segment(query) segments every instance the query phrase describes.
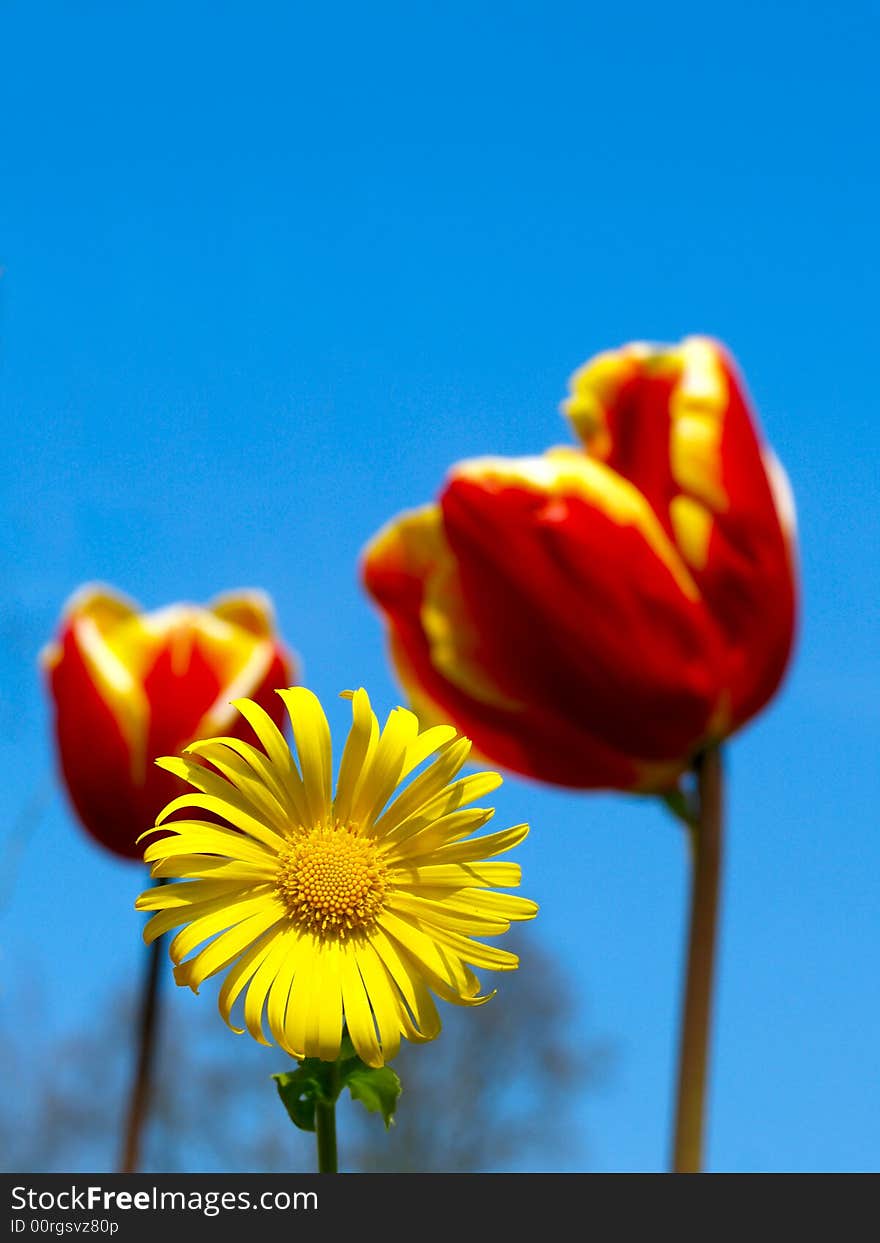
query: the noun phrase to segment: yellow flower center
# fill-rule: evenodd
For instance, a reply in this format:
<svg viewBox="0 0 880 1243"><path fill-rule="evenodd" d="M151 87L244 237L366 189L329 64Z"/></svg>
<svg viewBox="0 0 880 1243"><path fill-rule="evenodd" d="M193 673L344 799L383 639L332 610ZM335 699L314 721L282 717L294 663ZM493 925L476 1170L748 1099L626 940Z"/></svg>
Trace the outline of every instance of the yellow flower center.
<svg viewBox="0 0 880 1243"><path fill-rule="evenodd" d="M290 845L280 857L276 883L277 891L292 919L302 927L325 936L344 938L351 933L373 926L382 909L386 888L386 869L371 839L358 836L350 826L320 825Z"/></svg>

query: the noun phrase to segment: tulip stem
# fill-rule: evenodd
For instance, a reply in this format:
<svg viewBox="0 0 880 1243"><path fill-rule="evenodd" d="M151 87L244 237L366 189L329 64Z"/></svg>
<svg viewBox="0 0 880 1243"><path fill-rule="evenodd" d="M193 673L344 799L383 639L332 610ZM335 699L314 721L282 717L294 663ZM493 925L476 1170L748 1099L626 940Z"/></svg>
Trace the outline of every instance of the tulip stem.
<svg viewBox="0 0 880 1243"><path fill-rule="evenodd" d="M720 749L713 745L706 749L695 762L698 794L697 822L690 832L692 848L692 876L687 973L680 1039L677 1103L673 1161L675 1173L697 1173L702 1169L705 1104L723 833L723 778Z"/></svg>
<svg viewBox="0 0 880 1243"><path fill-rule="evenodd" d="M331 1101L317 1101L315 1109L315 1123L318 1165L318 1173L338 1173L338 1163L336 1127L336 1101L339 1089L339 1066L337 1061L332 1064Z"/></svg>
<svg viewBox="0 0 880 1243"><path fill-rule="evenodd" d="M159 1005L160 964L164 939L159 937L147 948L146 963L140 1001L137 1058L134 1075L131 1084L120 1169L120 1173L135 1173L140 1161L142 1137L149 1110L152 1087Z"/></svg>

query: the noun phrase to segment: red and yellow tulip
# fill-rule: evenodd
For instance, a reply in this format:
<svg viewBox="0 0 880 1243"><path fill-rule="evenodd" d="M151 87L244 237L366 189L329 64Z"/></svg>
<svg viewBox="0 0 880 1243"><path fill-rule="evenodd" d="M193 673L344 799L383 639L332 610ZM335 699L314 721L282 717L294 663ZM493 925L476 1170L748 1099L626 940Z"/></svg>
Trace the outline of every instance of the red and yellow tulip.
<svg viewBox="0 0 880 1243"><path fill-rule="evenodd" d="M65 785L81 823L96 840L116 854L131 859L143 857L135 839L153 824L162 807L184 789L178 779L154 766L155 757L176 753L197 738L227 733L238 737L248 727L229 701L246 696L259 702L279 724L283 718L283 704L273 689L290 686L295 677L292 658L276 637L271 603L261 592L243 592L222 596L205 608L179 603L148 614L105 585L90 585L77 591L66 606L56 639L44 650L42 658L54 707L56 742Z"/></svg>
<svg viewBox="0 0 880 1243"><path fill-rule="evenodd" d="M437 504L401 515L382 530L365 550L364 584L385 615L394 664L417 709L453 721L492 762L541 780L572 787L659 790L670 786L701 748L733 732L768 702L783 675L792 643L795 619L794 512L786 476L771 450L761 442L738 369L723 345L693 336L673 347L634 344L597 356L574 375L564 408L582 444L526 458L482 458L454 466Z"/></svg>

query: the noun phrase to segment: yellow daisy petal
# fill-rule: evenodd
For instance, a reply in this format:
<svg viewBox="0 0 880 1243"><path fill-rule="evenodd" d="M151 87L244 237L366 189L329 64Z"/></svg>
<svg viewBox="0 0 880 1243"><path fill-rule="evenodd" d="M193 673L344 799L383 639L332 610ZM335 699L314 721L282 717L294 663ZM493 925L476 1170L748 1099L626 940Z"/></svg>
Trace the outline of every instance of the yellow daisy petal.
<svg viewBox="0 0 880 1243"><path fill-rule="evenodd" d="M155 862L150 870L153 878L165 878L184 874L193 879L224 879L237 880L242 887L265 881L274 881L278 866L270 856L265 864L226 859L210 855L178 854Z"/></svg>
<svg viewBox="0 0 880 1243"><path fill-rule="evenodd" d="M505 862L461 865L456 864L407 866L402 862L393 873L395 882L402 887L418 888L427 887L458 889L487 887L514 888L520 883L521 871L519 864Z"/></svg>
<svg viewBox="0 0 880 1243"><path fill-rule="evenodd" d="M418 733L418 719L406 709L398 708L390 714L379 738L369 769L365 768L363 780L359 785L352 809L352 818L364 831L368 831L402 778L408 750Z"/></svg>
<svg viewBox="0 0 880 1243"><path fill-rule="evenodd" d="M444 947L415 922L408 917L402 917L390 909L386 909L381 918L381 925L384 931L417 962L433 988L439 983L457 992L468 993L468 983L462 962L455 956L444 952Z"/></svg>
<svg viewBox="0 0 880 1243"><path fill-rule="evenodd" d="M377 1067L384 1065L367 993L354 954L345 952L340 955L340 971L343 1005L350 1037L357 1053L368 1066Z"/></svg>
<svg viewBox="0 0 880 1243"><path fill-rule="evenodd" d="M519 965L518 956L499 947L478 942L455 931L451 928L433 920L429 921L423 918L419 923L426 935L440 946L446 946L461 962L477 967L500 971L513 970Z"/></svg>
<svg viewBox="0 0 880 1243"><path fill-rule="evenodd" d="M452 988L442 976L431 976L430 972L426 971L425 964L398 943L395 947L401 961L414 983L421 985L426 981L434 993L443 1000L465 1007L481 1005L490 1000L494 993L480 995L479 982L469 968L459 962L457 966L461 984ZM447 961L450 955L439 946L440 961ZM439 1032L439 1016L437 1016L437 1029Z"/></svg>
<svg viewBox="0 0 880 1243"><path fill-rule="evenodd" d="M402 1025L397 991L384 968L375 950L368 940L355 948L355 957L376 1023L384 1061L392 1061L399 1050Z"/></svg>
<svg viewBox="0 0 880 1243"><path fill-rule="evenodd" d="M375 713L371 711L370 716L370 732L366 752L362 762L360 771L356 776L351 794L350 809L357 805L363 785L369 776L381 732L379 726L378 720ZM347 823L354 824L353 812L349 810L346 820L340 819L340 823Z"/></svg>
<svg viewBox="0 0 880 1243"><path fill-rule="evenodd" d="M248 722L264 748L267 758L272 766L275 779L281 783L288 798L296 811L296 818L303 826L309 822L309 810L301 777L295 766L292 755L283 735L269 715L260 705L246 698L232 700L233 705Z"/></svg>
<svg viewBox="0 0 880 1243"><path fill-rule="evenodd" d="M407 776L430 756L451 741L457 737L457 730L451 725L434 725L421 732L411 743L407 749L406 761L404 766L403 777Z"/></svg>
<svg viewBox="0 0 880 1243"><path fill-rule="evenodd" d="M395 824L390 830L382 821L382 841L387 846L407 840L413 835L434 824L443 817L465 807L497 789L503 781L498 773L476 773L445 786L404 819Z"/></svg>
<svg viewBox="0 0 880 1243"><path fill-rule="evenodd" d="M285 1031L295 1055L333 1060L338 1056L341 1042L343 1016L340 977L340 955L343 951L338 941L318 942L312 937L305 954L299 960L288 1002Z"/></svg>
<svg viewBox="0 0 880 1243"><path fill-rule="evenodd" d="M284 913L280 905L274 901L268 891L233 902L217 899L192 909L188 914L192 921L175 936L169 947L169 955L174 963L179 963L200 944L224 930L232 927L253 914L265 912L274 914L276 921L281 919Z"/></svg>
<svg viewBox="0 0 880 1243"><path fill-rule="evenodd" d="M274 931L255 941L251 947L232 967L226 977L219 993L218 1006L222 1017L229 1027L238 1034L243 1034L244 1029L234 1025L231 1020L231 1011L241 992L271 950L278 933Z"/></svg>
<svg viewBox="0 0 880 1243"><path fill-rule="evenodd" d="M279 969L287 947L284 933L276 937L249 983L245 997L244 1012L245 1027L249 1033L258 1043L266 1045L270 1043L264 1036L262 1028L262 1016L268 994Z"/></svg>
<svg viewBox="0 0 880 1243"><path fill-rule="evenodd" d="M384 838L380 846L390 861L406 859L410 860L420 855L433 853L437 848L453 843L484 826L494 815L494 809L466 808L430 821L420 829L402 838Z"/></svg>
<svg viewBox="0 0 880 1243"><path fill-rule="evenodd" d="M240 890L234 887L220 896L216 896L185 906L173 902L166 908L157 910L145 926L143 935L146 943L150 944L161 935L185 924L201 928L203 919L215 919L219 916L220 923L215 932L224 926L222 920L226 920L227 926L235 921L235 913L242 904ZM148 895L141 895L137 902L143 903ZM247 901L254 901L249 896ZM177 958L185 956L181 953Z"/></svg>
<svg viewBox="0 0 880 1243"><path fill-rule="evenodd" d="M503 831L437 847L431 854L431 858L439 864L456 863L469 863L493 857L509 850L520 844L528 834L530 828L526 823Z"/></svg>
<svg viewBox="0 0 880 1243"><path fill-rule="evenodd" d="M470 741L465 738L457 738L442 747L436 759L399 794L375 824L376 836L383 836L387 834L442 793L467 760L471 747Z"/></svg>
<svg viewBox="0 0 880 1243"><path fill-rule="evenodd" d="M328 941L323 945L317 963L308 1019L305 1047L306 1055L332 1061L339 1056L343 1027L343 1008L341 978L341 958L347 952L339 941Z"/></svg>
<svg viewBox="0 0 880 1243"><path fill-rule="evenodd" d="M339 822L346 823L352 819L351 810L358 785L367 764L368 758L378 739L378 723L372 710L367 692L361 687L352 696L352 724L344 749L337 780L337 790L334 805L334 816Z"/></svg>
<svg viewBox="0 0 880 1243"><path fill-rule="evenodd" d="M511 922L532 919L538 912L538 905L531 900L518 896L486 889L478 890L462 890L453 895L446 895L444 899L448 910L496 915ZM434 894L420 889L417 894L426 898L433 898Z"/></svg>
<svg viewBox="0 0 880 1243"><path fill-rule="evenodd" d="M317 958L314 947L314 939L310 934L299 958L290 988L284 1024L284 1031L287 1048L297 1057L305 1057L306 1038L311 1002L311 993L313 985Z"/></svg>
<svg viewBox="0 0 880 1243"><path fill-rule="evenodd" d="M261 909L251 916L217 936L194 957L178 964L174 970L175 981L178 985L188 987L194 992L198 993L203 982L231 963L265 933L269 932L273 937L278 935L276 926L278 922L275 912L269 909Z"/></svg>
<svg viewBox="0 0 880 1243"><path fill-rule="evenodd" d="M299 964L302 960L303 954L309 952L309 940L297 928L289 927L283 933L285 940L285 951L279 964L268 995L266 1018L269 1029L273 1037L280 1046L293 1056L295 1052L287 1046L285 1031L285 1021L292 983Z"/></svg>
<svg viewBox="0 0 880 1243"><path fill-rule="evenodd" d="M405 1005L401 1007L401 1019L406 1024L407 1007L414 1020L410 1026L422 1040L430 1040L436 1037L442 1027L434 1002L422 976L410 967L408 958L384 933L381 929L377 929L371 937L371 943L389 976L396 986ZM405 1028L407 1039L414 1040L414 1036Z"/></svg>
<svg viewBox="0 0 880 1243"><path fill-rule="evenodd" d="M509 931L510 921L496 914L479 912L456 905L449 899L431 899L414 892L399 891L388 900L389 909L428 924L436 921L467 935L496 936Z"/></svg>
<svg viewBox="0 0 880 1243"><path fill-rule="evenodd" d="M135 904L135 909L144 911L159 910L177 907L190 907L194 904L222 895L236 894L242 888L238 878L228 879L193 880L165 886L164 888L156 887L140 895Z"/></svg>
<svg viewBox="0 0 880 1243"><path fill-rule="evenodd" d="M496 989L484 994L480 994L476 991L465 993L450 989L441 983L434 985L437 994L441 999L459 1007L478 1007L484 1005L496 995Z"/></svg>
<svg viewBox="0 0 880 1243"><path fill-rule="evenodd" d="M174 821L161 827L169 835L154 841L145 849L144 858L149 863L174 857L191 855L195 853L205 857L222 856L229 860L249 863L260 866L267 862L272 862L277 856L269 852L257 842L231 829L201 821ZM185 867L175 875L186 876Z"/></svg>
<svg viewBox="0 0 880 1243"><path fill-rule="evenodd" d="M322 822L327 816L331 807L332 758L329 726L322 707L316 696L304 687L295 687L278 692L285 704L290 718L301 769L305 797L310 817L309 825Z"/></svg>
<svg viewBox="0 0 880 1243"><path fill-rule="evenodd" d="M331 740L324 711L311 691L294 688L280 692L290 716L301 773L280 731L264 711L247 699L235 702L263 748L233 737L203 739L160 764L191 787L165 807L146 838L145 857L155 878L174 880L140 895L136 907L151 914L144 933L147 941L174 932L169 948L177 983L197 991L208 978L224 972L218 1002L224 1022L266 1044L270 1038L296 1057L338 1058L344 1024L361 1059L375 1067L396 1056L401 1039L431 1041L441 1029L434 997L465 1007L489 1001L471 967L505 972L517 966L516 956L476 938L504 935L512 920L532 919L538 908L526 899L496 891L519 885L520 868L494 858L520 843L528 831L525 824L479 836L493 809L471 805L499 785L497 773L458 777L471 745L446 724L419 731L416 716L406 709L392 710L381 732L365 689L352 692L352 724L341 760L336 796L332 799ZM232 1024L232 1009L243 996L243 1030Z"/></svg>
<svg viewBox="0 0 880 1243"><path fill-rule="evenodd" d="M166 827L166 821L174 812L188 808L199 809L220 816L247 835L277 851L283 848L284 840L275 830L261 821L241 805L241 800L235 798L233 788L229 786L230 794L186 793L173 800L165 807L157 820L157 826ZM168 824L168 829L173 828L174 824Z"/></svg>
<svg viewBox="0 0 880 1243"><path fill-rule="evenodd" d="M275 776L272 766L263 754L245 742L233 738L219 739L196 741L185 749L184 755L194 755L210 763L228 781L238 788L254 809L272 823L277 823L283 831L296 819L295 809L283 785Z"/></svg>

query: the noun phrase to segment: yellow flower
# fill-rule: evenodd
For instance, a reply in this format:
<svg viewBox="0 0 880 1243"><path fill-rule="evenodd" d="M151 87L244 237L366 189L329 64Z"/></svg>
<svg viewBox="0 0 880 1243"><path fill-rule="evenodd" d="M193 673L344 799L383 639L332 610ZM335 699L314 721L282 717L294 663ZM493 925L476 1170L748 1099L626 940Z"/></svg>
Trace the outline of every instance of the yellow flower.
<svg viewBox="0 0 880 1243"><path fill-rule="evenodd" d="M344 1020L358 1055L374 1068L395 1057L401 1040L427 1041L439 1034L440 1022L431 993L454 1004L475 1005L488 1000L470 967L512 971L519 963L514 953L471 939L507 932L511 921L533 918L538 908L532 901L493 890L519 885L520 867L512 862L485 862L521 843L529 830L526 824L480 837L473 835L495 812L470 805L502 784L498 773L480 773L457 779L472 744L446 724L419 731L417 717L402 707L391 712L381 733L365 689L351 694L353 719L332 796L330 730L320 702L304 687L279 691L290 716L299 764L267 712L248 698L235 701L265 750L232 736L195 742L184 757L156 761L195 788L167 805L156 822L164 834L144 851L154 878L181 877L183 882L154 887L137 898L137 909L156 912L144 929L147 941L180 927L169 948L177 983L197 991L204 980L228 968L219 996L219 1010L231 1028L231 1008L244 992L243 1024L264 1045L263 1016L275 1041L291 1055L335 1060L339 1053ZM206 812L215 820L171 818L185 809ZM424 765L404 789L400 783Z"/></svg>

